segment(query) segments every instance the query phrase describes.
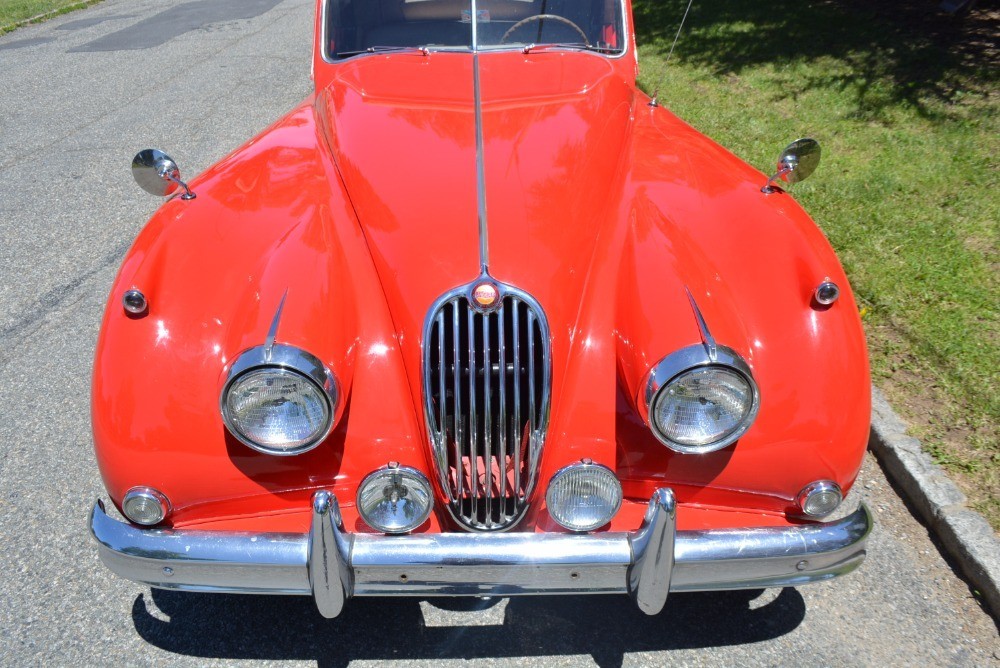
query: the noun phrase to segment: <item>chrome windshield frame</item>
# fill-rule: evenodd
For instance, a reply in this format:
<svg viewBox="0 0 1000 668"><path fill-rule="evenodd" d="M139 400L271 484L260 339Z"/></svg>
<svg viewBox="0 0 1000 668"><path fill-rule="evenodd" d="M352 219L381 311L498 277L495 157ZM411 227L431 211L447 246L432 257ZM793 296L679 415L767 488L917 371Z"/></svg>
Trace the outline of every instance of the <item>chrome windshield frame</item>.
<svg viewBox="0 0 1000 668"><path fill-rule="evenodd" d="M421 49L427 53L489 53L523 51L526 45L522 44L477 45L476 25L479 21L473 20L473 44L469 46L426 45L412 48ZM632 16L627 11L626 0L618 0L622 21L622 35L623 45L618 53L606 53L588 50L564 48L551 48L536 53L556 53L569 51L587 53L611 60L616 60L626 56L630 52L632 29ZM324 0L320 16L321 26L320 33L322 42L319 46L321 58L326 64L339 64L366 57L391 54L392 52L379 51L358 53L347 57L339 58L329 53L329 22L328 18L329 6L333 0ZM469 0L473 18L478 16L476 0ZM544 46L541 42L532 46Z"/></svg>

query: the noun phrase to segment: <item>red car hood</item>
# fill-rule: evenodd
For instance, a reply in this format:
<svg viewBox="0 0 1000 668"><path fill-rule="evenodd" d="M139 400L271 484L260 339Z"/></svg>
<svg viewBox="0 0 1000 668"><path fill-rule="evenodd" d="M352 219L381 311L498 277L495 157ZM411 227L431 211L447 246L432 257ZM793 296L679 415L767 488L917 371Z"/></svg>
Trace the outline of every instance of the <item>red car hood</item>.
<svg viewBox="0 0 1000 668"><path fill-rule="evenodd" d="M545 309L553 334L553 363L557 378L567 356L570 334L588 329L580 324L582 298L603 228L614 229L621 188L619 165L626 151L634 93L606 58L584 53L540 53L527 56L518 52L480 55L485 167L485 192L488 215L488 262L491 276L531 293ZM449 289L476 279L480 271L472 56L439 53L430 55L363 57L346 67L317 100L318 116L366 237L400 338L414 389L419 390L416 368L423 320L434 300Z"/></svg>

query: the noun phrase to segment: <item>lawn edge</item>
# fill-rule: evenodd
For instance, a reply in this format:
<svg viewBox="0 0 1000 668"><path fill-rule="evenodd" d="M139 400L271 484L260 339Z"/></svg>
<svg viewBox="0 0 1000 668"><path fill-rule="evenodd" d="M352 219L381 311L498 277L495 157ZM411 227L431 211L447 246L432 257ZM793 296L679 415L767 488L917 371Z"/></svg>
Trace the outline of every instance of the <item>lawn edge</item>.
<svg viewBox="0 0 1000 668"><path fill-rule="evenodd" d="M958 566L962 574L994 617L1000 622L1000 540L984 517L966 506L966 497L922 448L919 440L907 434L906 424L893 410L882 392L873 386L872 395L872 420L869 447L888 476L915 509L947 554Z"/></svg>
<svg viewBox="0 0 1000 668"><path fill-rule="evenodd" d="M0 25L0 36L14 31L27 25L40 23L52 18L68 13L80 10L98 4L104 0L81 0L70 5L60 8L6 25Z"/></svg>

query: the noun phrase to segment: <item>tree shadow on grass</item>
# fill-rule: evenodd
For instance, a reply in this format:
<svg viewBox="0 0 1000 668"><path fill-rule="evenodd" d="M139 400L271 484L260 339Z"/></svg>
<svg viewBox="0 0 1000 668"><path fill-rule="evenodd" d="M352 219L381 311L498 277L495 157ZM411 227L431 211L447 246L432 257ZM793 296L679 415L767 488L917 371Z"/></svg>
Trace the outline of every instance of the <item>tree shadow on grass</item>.
<svg viewBox="0 0 1000 668"><path fill-rule="evenodd" d="M905 1L901 0L833 0L776 4L741 0L695 0L673 57L709 69L717 75L739 74L747 69L770 64L778 69L799 63L830 59L830 66L822 68L822 74L789 78L786 98L810 89L823 88L852 91L856 95L858 119L879 120L888 108L905 103L929 118L942 115L941 102L948 104L996 94L1000 63L998 48L1000 17L996 0L981 3L967 17L954 17L938 11L936 0ZM688 1L684 0L634 0L637 39L643 52L667 55Z"/></svg>
<svg viewBox="0 0 1000 668"><path fill-rule="evenodd" d="M663 613L652 617L642 614L627 596L571 596L511 598L492 625L428 626L418 598L363 598L350 601L339 619L328 620L319 616L312 600L305 597L273 597L183 593L153 589L151 610L142 594L133 603L132 616L136 631L146 642L170 652L208 659L314 660L321 666L347 666L352 660L396 661L568 656L588 654L603 668L621 667L625 653L652 652L753 643L780 637L797 629L806 615L805 601L795 589L758 590L672 595ZM484 616L499 599L429 599L432 617L446 616L432 610L461 610Z"/></svg>

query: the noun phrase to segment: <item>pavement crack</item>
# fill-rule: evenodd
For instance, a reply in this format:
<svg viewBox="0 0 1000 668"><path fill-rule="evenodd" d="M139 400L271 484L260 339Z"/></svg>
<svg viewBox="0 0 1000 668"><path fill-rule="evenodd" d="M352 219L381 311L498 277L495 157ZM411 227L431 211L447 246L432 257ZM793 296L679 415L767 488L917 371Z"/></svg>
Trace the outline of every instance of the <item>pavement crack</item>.
<svg viewBox="0 0 1000 668"><path fill-rule="evenodd" d="M131 240L117 246L94 265L69 281L53 288L41 295L21 317L0 331L0 340L5 348L10 348L29 336L34 331L33 327L45 319L51 312L68 303L72 303L72 293L100 272L121 262L126 252L131 245Z"/></svg>

